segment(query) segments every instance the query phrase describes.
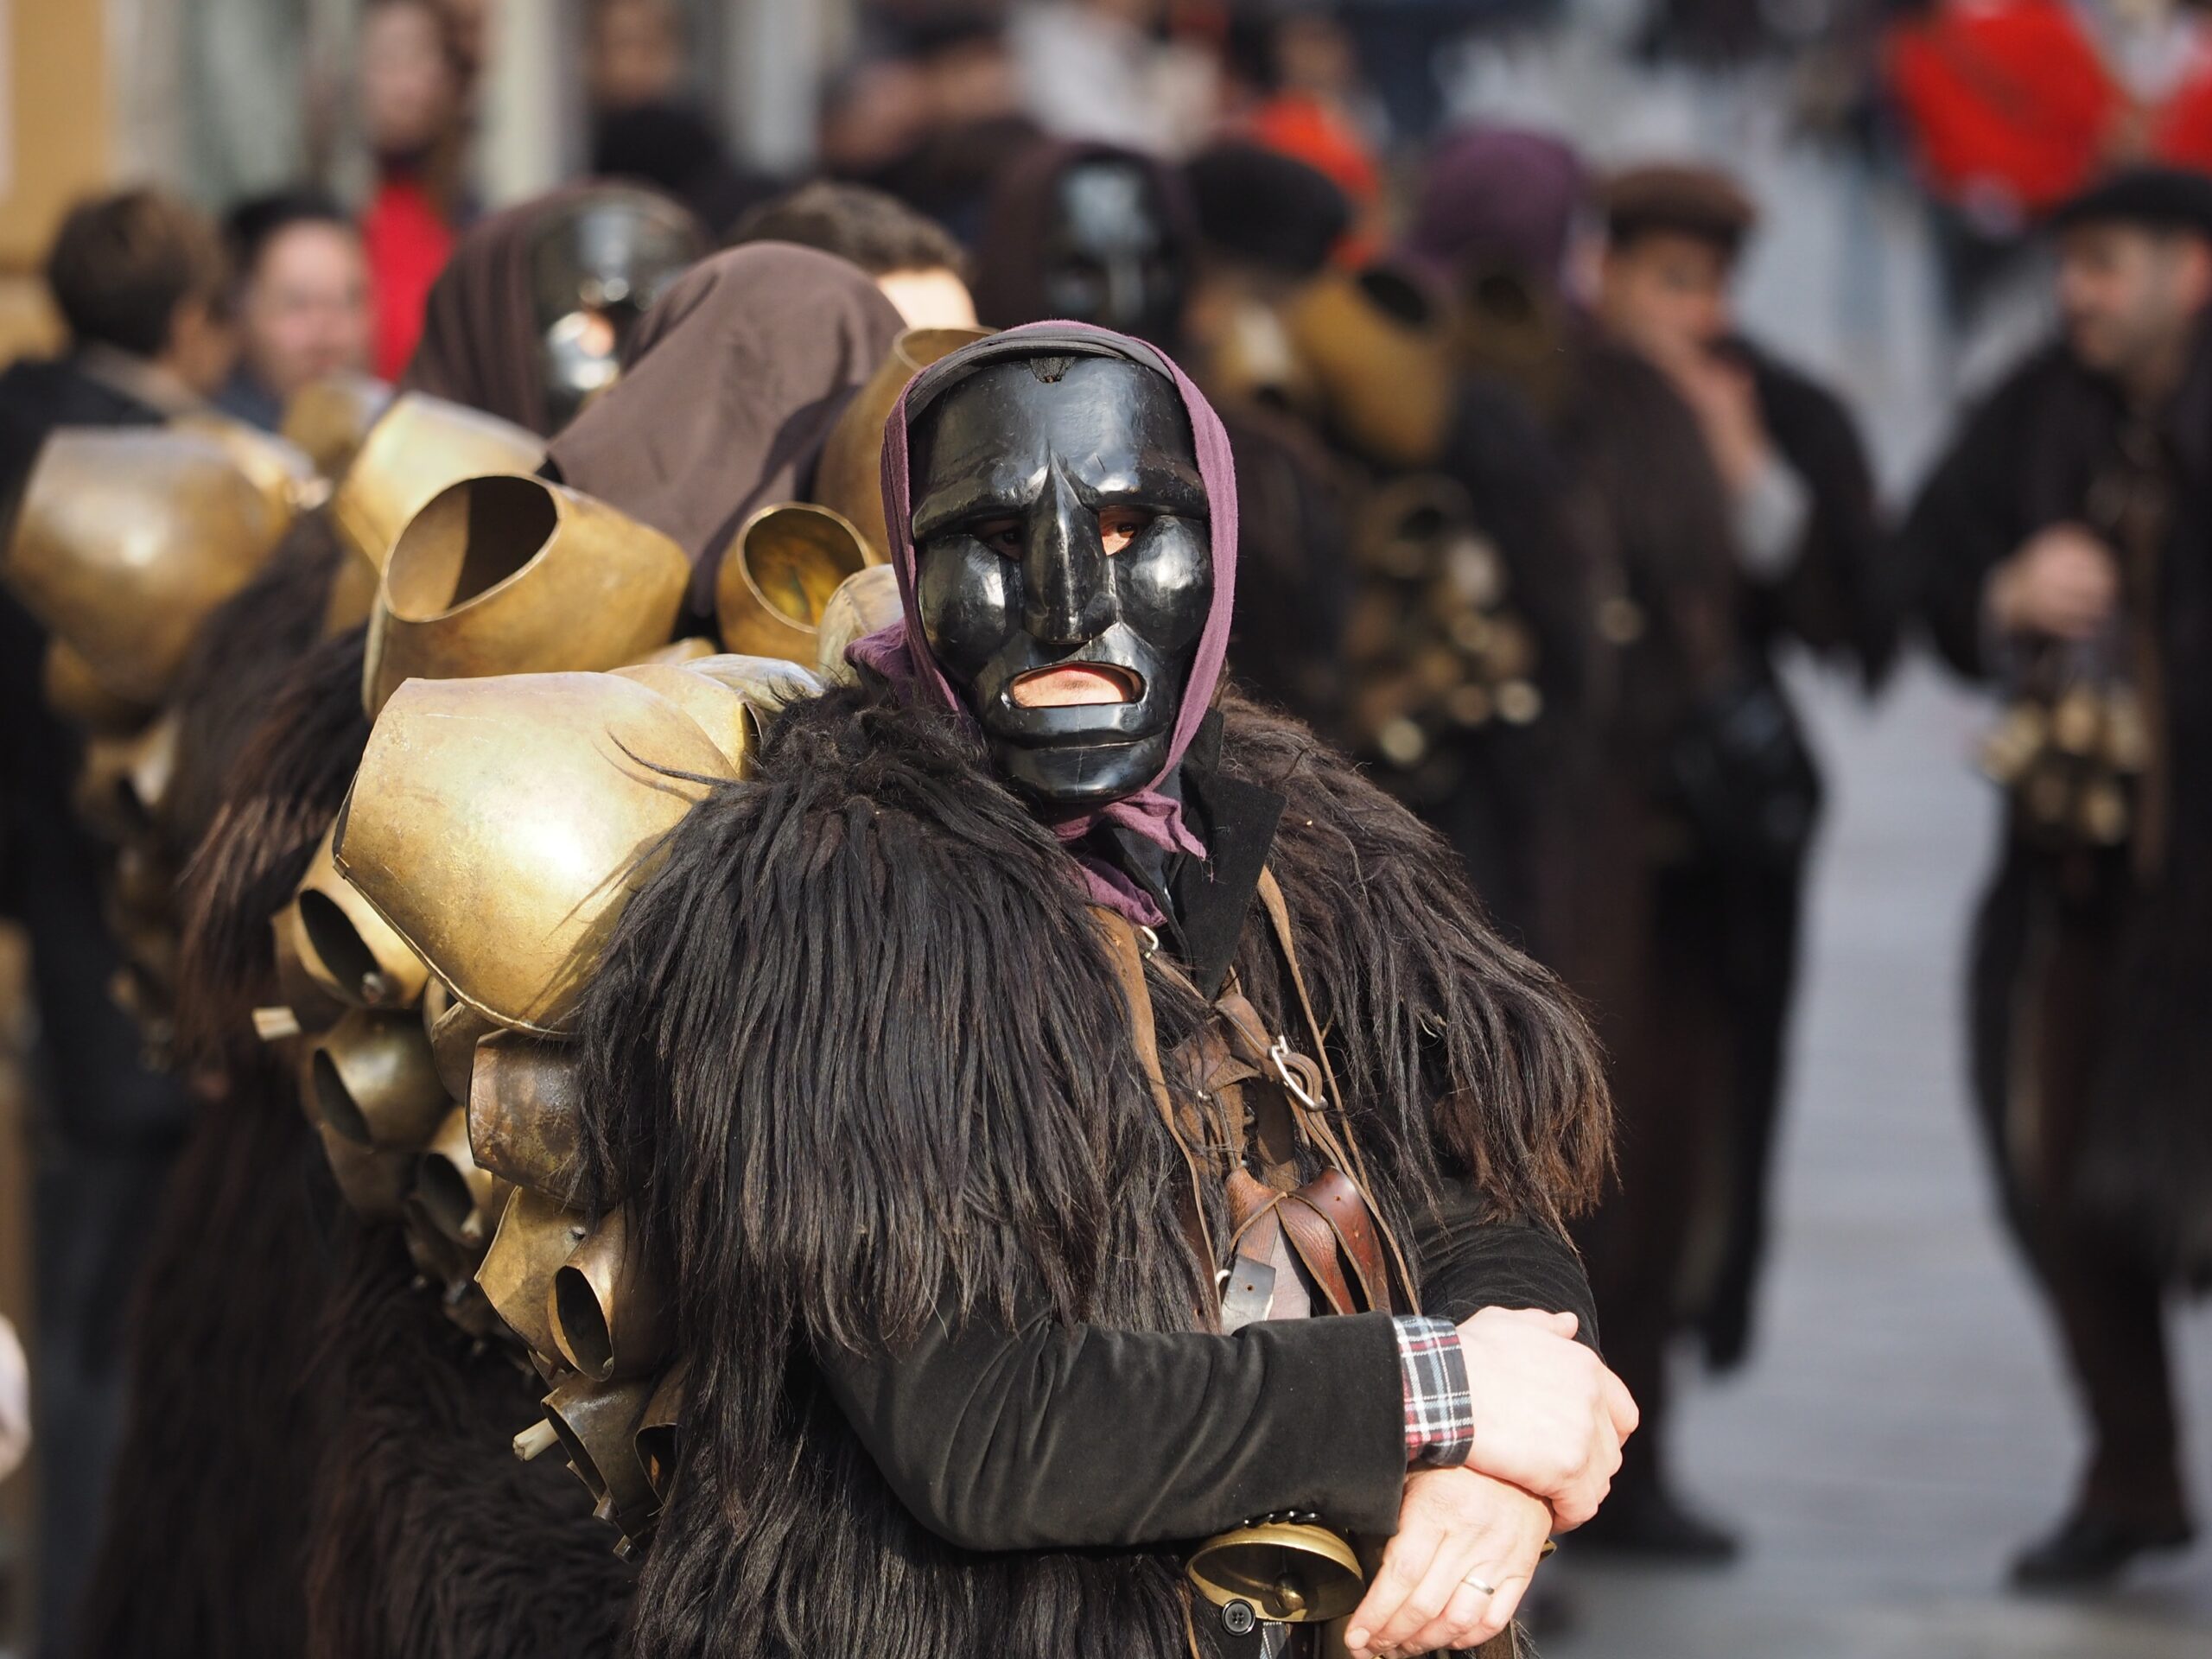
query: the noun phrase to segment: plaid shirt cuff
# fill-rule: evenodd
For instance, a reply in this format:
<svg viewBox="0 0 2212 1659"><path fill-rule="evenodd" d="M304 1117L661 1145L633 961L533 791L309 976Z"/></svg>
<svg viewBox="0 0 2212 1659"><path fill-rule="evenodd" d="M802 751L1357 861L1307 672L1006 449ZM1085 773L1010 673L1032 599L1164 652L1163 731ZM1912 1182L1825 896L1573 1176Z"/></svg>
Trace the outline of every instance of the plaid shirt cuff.
<svg viewBox="0 0 2212 1659"><path fill-rule="evenodd" d="M1471 1450L1474 1430L1472 1406L1464 1355L1455 1325L1446 1319L1429 1317L1402 1317L1394 1320L1402 1383L1406 1456L1408 1468L1444 1468L1462 1465Z"/></svg>

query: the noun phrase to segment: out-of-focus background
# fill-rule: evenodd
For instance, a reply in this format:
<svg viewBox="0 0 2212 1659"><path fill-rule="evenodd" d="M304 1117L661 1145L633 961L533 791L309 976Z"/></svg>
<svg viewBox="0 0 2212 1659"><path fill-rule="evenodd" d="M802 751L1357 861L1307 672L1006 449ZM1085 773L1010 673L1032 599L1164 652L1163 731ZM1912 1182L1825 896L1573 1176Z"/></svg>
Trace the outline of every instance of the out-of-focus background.
<svg viewBox="0 0 2212 1659"><path fill-rule="evenodd" d="M1395 245L1438 141L1472 124L1556 135L1597 175L1652 160L1724 167L1759 209L1734 286L1739 330L1823 383L1855 414L1886 503L1905 502L1973 395L2053 327L2050 251L2037 221L2112 160L2144 157L2212 168L2212 16L2171 0L0 0L0 362L63 343L40 266L67 207L124 181L162 183L216 213L275 191L325 190L362 229L363 332L340 353L389 378L408 359L424 291L459 229L499 206L591 172L650 179L724 233L749 209L813 175L876 184L937 219L972 249L997 175L1045 134L1108 140L1177 162L1229 133L1293 153L1337 181L1374 251ZM1695 1566L1562 1550L1531 1607L1539 1648L1556 1658L2195 1659L2212 1651L2212 1547L2145 1561L2116 1586L2054 1596L2005 1588L2007 1558L2063 1510L2084 1443L2048 1318L2003 1230L1967 1099L1967 931L1999 838L2000 796L1974 764L1993 707L1913 652L1878 701L1784 656L1827 781L1784 1085L1758 1343L1742 1369L1710 1379L1681 1355L1672 1478L1740 1541L1734 1560ZM0 1065L0 1308L30 1329L21 1069ZM2201 1507L2212 1500L2212 1321L2181 1306L2176 1360L2187 1478ZM33 1465L0 1485L0 1653L29 1653ZM0 932L0 1043L27 1043L22 943Z"/></svg>

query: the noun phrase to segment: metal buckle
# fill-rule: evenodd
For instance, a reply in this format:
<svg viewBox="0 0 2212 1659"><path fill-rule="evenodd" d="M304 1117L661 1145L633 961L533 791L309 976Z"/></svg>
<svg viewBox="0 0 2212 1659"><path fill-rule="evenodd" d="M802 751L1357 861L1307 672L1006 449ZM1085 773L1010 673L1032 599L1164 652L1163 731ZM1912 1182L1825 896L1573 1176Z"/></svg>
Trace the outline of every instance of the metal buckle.
<svg viewBox="0 0 2212 1659"><path fill-rule="evenodd" d="M1268 1051L1268 1057L1283 1085L1301 1105L1310 1109L1318 1109L1320 1103L1289 1063L1294 1052L1286 1036L1277 1036Z"/></svg>
<svg viewBox="0 0 2212 1659"><path fill-rule="evenodd" d="M1160 945L1160 937L1156 930L1148 925L1141 924L1133 924L1134 931L1140 938L1141 947L1141 955L1147 960L1157 953Z"/></svg>

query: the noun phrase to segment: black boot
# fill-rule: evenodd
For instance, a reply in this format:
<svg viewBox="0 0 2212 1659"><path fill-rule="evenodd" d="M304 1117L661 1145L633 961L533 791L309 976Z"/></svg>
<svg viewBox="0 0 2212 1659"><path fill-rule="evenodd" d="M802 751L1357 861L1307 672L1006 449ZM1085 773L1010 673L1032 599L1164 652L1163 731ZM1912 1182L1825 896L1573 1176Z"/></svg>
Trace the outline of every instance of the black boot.
<svg viewBox="0 0 2212 1659"><path fill-rule="evenodd" d="M1690 1564L1719 1565L1732 1560L1739 1551L1737 1536L1685 1507L1663 1484L1649 1480L1624 1489L1618 1485L1592 1520L1568 1536L1566 1547Z"/></svg>
<svg viewBox="0 0 2212 1659"><path fill-rule="evenodd" d="M2078 1511L2067 1517L2052 1534L2024 1551L2013 1562L2010 1576L2013 1586L2024 1589L2093 1588L2112 1583L2139 1554L2182 1548L2193 1540L2193 1529L2183 1520L2150 1528L2083 1511Z"/></svg>

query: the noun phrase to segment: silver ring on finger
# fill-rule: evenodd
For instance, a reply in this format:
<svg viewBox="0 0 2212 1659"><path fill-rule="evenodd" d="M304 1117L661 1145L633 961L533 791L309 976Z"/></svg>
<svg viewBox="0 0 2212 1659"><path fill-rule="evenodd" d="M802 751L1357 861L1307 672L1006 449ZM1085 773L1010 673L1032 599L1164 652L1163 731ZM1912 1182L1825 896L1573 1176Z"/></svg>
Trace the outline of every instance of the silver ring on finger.
<svg viewBox="0 0 2212 1659"><path fill-rule="evenodd" d="M1493 1596L1497 1593L1497 1587L1488 1583L1477 1575L1470 1574L1463 1580L1463 1584L1485 1596Z"/></svg>

